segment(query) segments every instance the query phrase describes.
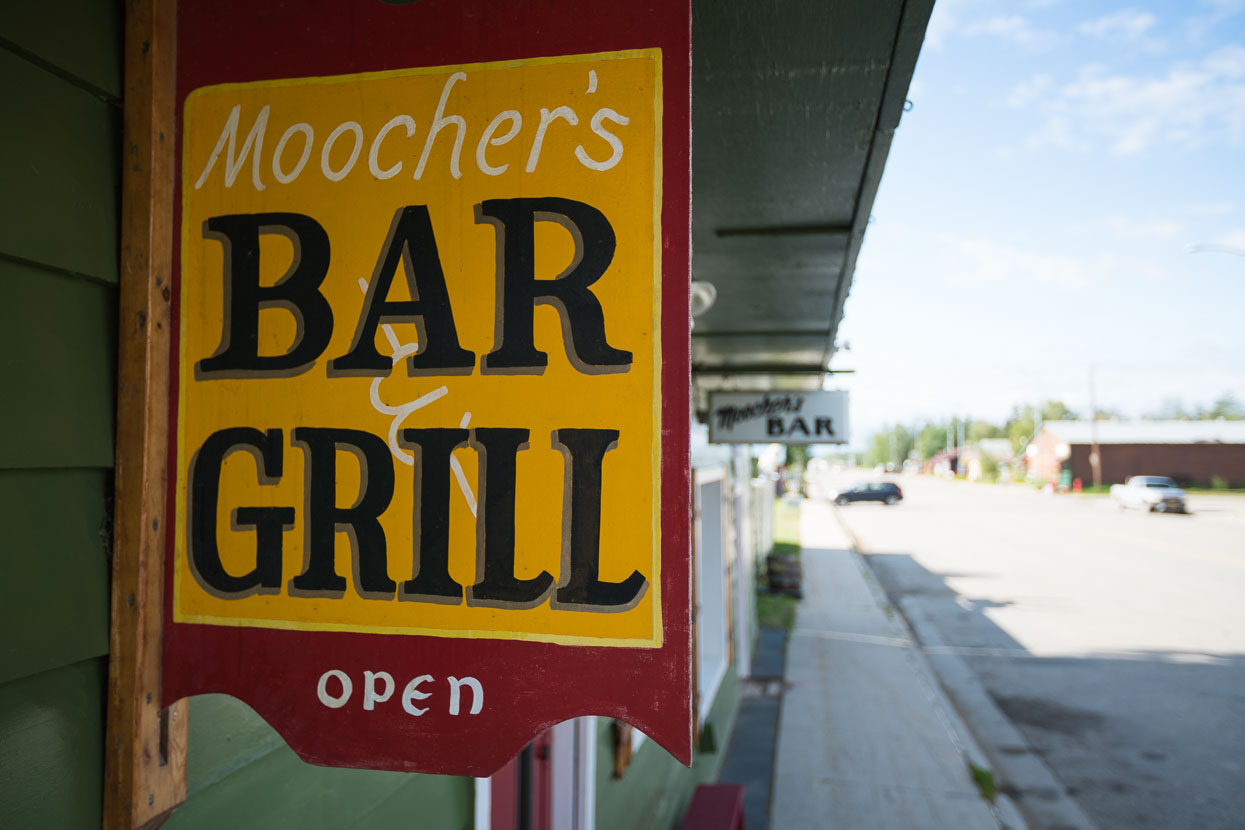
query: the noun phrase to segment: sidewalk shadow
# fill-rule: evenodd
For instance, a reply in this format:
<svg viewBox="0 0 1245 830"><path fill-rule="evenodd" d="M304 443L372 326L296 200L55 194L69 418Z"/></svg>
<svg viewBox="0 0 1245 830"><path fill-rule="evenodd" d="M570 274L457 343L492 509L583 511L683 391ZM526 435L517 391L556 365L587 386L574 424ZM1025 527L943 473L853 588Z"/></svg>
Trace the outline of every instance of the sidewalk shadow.
<svg viewBox="0 0 1245 830"><path fill-rule="evenodd" d="M736 783L744 786L744 826L750 830L766 830L768 824L782 696L788 634L784 628L760 627L752 659L750 677L742 681L739 708L718 778L719 783Z"/></svg>
<svg viewBox="0 0 1245 830"><path fill-rule="evenodd" d="M1154 651L1051 657L1034 656L989 617L987 611L1013 603L960 597L946 580L971 574L931 573L906 553L863 554L864 558L896 608L915 603L935 626L946 644L963 658L995 703L1020 731L1031 750L1043 759L1085 811L1103 827L1158 828L1240 828L1245 811L1245 675L1245 655ZM961 712L971 729L974 713Z"/></svg>

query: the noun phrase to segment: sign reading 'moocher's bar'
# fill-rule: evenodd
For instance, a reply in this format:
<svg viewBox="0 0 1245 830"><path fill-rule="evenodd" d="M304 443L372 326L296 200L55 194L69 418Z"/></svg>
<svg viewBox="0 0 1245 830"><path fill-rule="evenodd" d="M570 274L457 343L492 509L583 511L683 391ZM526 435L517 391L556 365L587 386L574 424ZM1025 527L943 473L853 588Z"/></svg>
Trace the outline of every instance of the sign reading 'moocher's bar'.
<svg viewBox="0 0 1245 830"><path fill-rule="evenodd" d="M683 435L662 402L687 383L663 368L671 269L663 261L663 56L660 48L202 86L183 104L175 409L176 465L166 643L166 697L225 690L251 703L306 758L320 763L477 774L490 772L542 728L579 713L626 717L686 761L691 737L686 547L686 516L663 498L663 475L685 489L686 471L662 433ZM686 321L685 296L672 317Z"/></svg>

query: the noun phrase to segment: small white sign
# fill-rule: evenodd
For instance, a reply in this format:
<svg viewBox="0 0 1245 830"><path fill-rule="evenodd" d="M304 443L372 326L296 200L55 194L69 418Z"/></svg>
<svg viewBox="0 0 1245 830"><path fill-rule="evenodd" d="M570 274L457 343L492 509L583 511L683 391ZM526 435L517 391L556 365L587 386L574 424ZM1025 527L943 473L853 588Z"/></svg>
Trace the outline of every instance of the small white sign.
<svg viewBox="0 0 1245 830"><path fill-rule="evenodd" d="M790 444L813 443L847 443L849 439L848 406L848 392L834 391L799 392L711 392L709 398L709 442L714 443L783 443Z"/></svg>

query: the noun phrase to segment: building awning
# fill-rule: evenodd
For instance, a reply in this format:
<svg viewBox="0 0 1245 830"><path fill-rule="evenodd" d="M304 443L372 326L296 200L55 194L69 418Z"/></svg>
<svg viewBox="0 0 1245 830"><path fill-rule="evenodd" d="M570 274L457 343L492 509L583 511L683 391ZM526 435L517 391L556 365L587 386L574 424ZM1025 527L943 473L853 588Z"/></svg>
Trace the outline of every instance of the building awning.
<svg viewBox="0 0 1245 830"><path fill-rule="evenodd" d="M830 1L812 2L696 2L693 12L693 279L710 282L718 291L715 305L694 320L692 355L697 410L704 410L710 389L818 389L828 371L853 274L894 132L897 128L933 4L932 0Z"/></svg>

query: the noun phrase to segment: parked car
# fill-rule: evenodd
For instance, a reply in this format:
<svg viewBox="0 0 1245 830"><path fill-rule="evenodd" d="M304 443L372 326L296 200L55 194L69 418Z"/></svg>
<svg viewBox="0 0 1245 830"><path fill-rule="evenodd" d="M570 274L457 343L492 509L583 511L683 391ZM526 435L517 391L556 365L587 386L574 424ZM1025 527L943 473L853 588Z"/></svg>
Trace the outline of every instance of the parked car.
<svg viewBox="0 0 1245 830"><path fill-rule="evenodd" d="M887 505L895 505L903 499L903 494L901 489L898 485L888 482L878 483L861 483L836 493L834 497L834 502L839 505L846 505L852 502L863 501L874 501L881 502Z"/></svg>
<svg viewBox="0 0 1245 830"><path fill-rule="evenodd" d="M1124 484L1111 485L1110 495L1122 509L1131 507L1156 512L1186 513L1187 509L1185 501L1186 494L1170 477L1141 475L1128 478Z"/></svg>

